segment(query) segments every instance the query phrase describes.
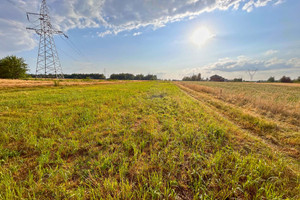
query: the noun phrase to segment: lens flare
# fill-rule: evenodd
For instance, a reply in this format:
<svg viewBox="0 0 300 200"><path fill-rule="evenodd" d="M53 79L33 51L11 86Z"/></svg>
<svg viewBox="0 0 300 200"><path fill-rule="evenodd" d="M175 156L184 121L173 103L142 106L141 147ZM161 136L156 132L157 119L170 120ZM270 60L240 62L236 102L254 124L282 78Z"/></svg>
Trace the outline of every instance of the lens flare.
<svg viewBox="0 0 300 200"><path fill-rule="evenodd" d="M202 46L209 40L214 37L214 33L213 35L212 33L207 27L203 26L204 27L201 27L195 30L191 36L191 42L194 44L198 46Z"/></svg>

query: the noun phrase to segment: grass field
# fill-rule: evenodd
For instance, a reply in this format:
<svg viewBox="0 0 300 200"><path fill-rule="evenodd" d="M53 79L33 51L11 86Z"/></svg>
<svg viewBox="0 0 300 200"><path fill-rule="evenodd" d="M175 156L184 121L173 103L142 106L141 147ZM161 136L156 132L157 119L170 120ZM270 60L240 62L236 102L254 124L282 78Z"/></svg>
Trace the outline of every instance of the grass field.
<svg viewBox="0 0 300 200"><path fill-rule="evenodd" d="M251 135L261 140L274 151L280 152L289 157L295 158L299 170L300 147L300 86L296 84L274 84L240 83L197 82L178 82L177 85L190 96L196 99L214 111L213 113L218 115L245 130Z"/></svg>
<svg viewBox="0 0 300 200"><path fill-rule="evenodd" d="M261 112L269 112L248 103L241 104L217 96L221 86L204 85L198 86L179 83L161 82L130 82L114 84L67 86L50 87L0 88L0 199L213 199L299 199L300 181L299 144L299 126L297 122L297 112L285 113L277 119L270 119L269 114ZM288 106L299 104L299 94L289 90L287 85L282 91L290 94L290 98L283 94L278 102L290 102ZM230 91L232 95L240 93L224 87L222 93ZM265 94L264 87L274 87L259 85L261 94ZM265 98L270 101L269 96L274 92L268 92ZM248 107L255 109L249 111Z"/></svg>
<svg viewBox="0 0 300 200"><path fill-rule="evenodd" d="M300 84L285 84L275 83L271 84L261 83L238 83L230 82L226 83L218 82L186 82L181 84L187 86L191 89L213 95L215 97L224 101L234 104L238 106L243 107L271 118L276 118L280 121L285 121L293 124L300 127Z"/></svg>
<svg viewBox="0 0 300 200"><path fill-rule="evenodd" d="M11 88L20 88L33 87L52 86L63 86L82 85L88 85L107 84L121 83L125 81L116 81L112 80L108 81L104 80L82 79L81 80L77 79L70 79L60 80L52 79L54 80L48 79L36 79L20 80L0 79L0 89Z"/></svg>

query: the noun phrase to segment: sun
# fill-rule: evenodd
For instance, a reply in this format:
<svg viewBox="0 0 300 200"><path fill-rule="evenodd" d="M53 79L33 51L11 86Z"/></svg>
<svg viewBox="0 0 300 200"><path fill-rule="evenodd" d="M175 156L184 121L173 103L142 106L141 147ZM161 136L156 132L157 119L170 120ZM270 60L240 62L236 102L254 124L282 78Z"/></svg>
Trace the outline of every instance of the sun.
<svg viewBox="0 0 300 200"><path fill-rule="evenodd" d="M212 33L207 27L203 26L197 29L192 33L191 38L190 38L192 43L198 46L202 46L209 40L214 37L214 33L213 35Z"/></svg>

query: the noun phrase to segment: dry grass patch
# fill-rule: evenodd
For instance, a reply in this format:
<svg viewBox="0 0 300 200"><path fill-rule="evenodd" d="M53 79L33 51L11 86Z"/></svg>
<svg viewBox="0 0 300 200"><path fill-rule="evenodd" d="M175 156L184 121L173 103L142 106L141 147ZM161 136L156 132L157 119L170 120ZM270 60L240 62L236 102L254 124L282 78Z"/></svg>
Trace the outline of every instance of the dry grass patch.
<svg viewBox="0 0 300 200"><path fill-rule="evenodd" d="M270 118L274 119L274 118L284 122L287 122L300 128L300 87L296 86L300 84L268 84L246 83L228 83L196 82L180 82L180 84L191 89L195 91L202 92L212 95L214 97L229 103L249 109L255 109L255 112L262 114ZM285 85L296 85L293 87L288 87Z"/></svg>
<svg viewBox="0 0 300 200"><path fill-rule="evenodd" d="M31 87L50 86L66 86L85 85L92 85L107 84L111 84L122 83L125 81L115 81L95 80L87 80L89 81L81 80L59 80L55 79L31 80L20 80L4 79L0 79L0 89L3 88L22 88Z"/></svg>

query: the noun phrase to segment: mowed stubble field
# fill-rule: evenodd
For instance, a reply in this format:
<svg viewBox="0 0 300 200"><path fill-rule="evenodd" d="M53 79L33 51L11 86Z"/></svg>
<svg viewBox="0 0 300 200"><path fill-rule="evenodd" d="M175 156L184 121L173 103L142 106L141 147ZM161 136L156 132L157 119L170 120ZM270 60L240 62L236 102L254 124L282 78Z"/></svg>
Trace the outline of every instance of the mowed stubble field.
<svg viewBox="0 0 300 200"><path fill-rule="evenodd" d="M195 83L148 81L150 82L126 82L114 84L66 86L20 87L0 88L0 199L299 199L300 181L299 142L299 87L238 83Z"/></svg>

